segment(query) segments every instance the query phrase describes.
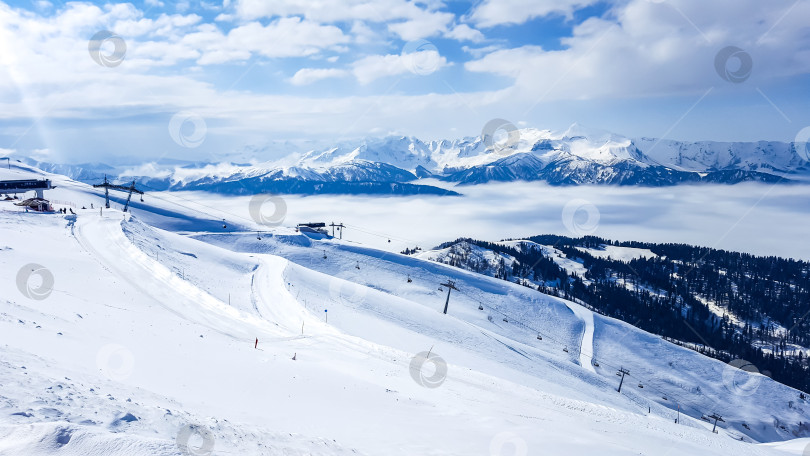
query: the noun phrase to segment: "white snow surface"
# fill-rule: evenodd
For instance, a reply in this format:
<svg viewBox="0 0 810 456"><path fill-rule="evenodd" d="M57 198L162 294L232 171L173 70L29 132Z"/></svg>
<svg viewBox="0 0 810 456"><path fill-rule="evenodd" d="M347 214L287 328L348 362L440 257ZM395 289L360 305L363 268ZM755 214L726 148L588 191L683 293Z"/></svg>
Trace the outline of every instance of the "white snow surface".
<svg viewBox="0 0 810 456"><path fill-rule="evenodd" d="M269 455L440 455L507 454L634 455L693 454L726 456L804 454L808 430L797 425L810 421L810 411L797 392L760 375L744 373L615 320L596 315L578 305L521 286L429 261L280 227L261 234L232 230L239 220L224 220L225 228L191 231L186 228L223 217L214 208L182 206L181 200L151 199L132 216L113 209L98 213L99 193L88 186L50 175L60 187L46 194L53 200L76 204L75 215L25 213L9 202L0 203L0 456L58 455L179 455L178 436L190 423L211 434L212 454ZM416 382L409 368L415 353L430 351L447 362L446 379L433 389ZM17 275L35 262L54 277L51 294L39 301L23 293L42 284L40 275L18 287ZM725 417L717 435L699 416L713 412ZM441 313L447 294L436 289L445 280L455 280L447 316ZM179 232L153 228L149 220L175 220ZM616 392L618 366L631 370L621 394ZM0 172L0 179L38 176L32 171ZM430 362L421 371L423 378L433 374ZM677 404L681 406L681 422L675 423ZM92 201L96 209L80 209Z"/></svg>
<svg viewBox="0 0 810 456"><path fill-rule="evenodd" d="M648 249L644 249L609 245L603 245L598 248L577 248L597 258L610 258L619 261L628 262L634 259L641 258L649 259L657 257L657 255Z"/></svg>

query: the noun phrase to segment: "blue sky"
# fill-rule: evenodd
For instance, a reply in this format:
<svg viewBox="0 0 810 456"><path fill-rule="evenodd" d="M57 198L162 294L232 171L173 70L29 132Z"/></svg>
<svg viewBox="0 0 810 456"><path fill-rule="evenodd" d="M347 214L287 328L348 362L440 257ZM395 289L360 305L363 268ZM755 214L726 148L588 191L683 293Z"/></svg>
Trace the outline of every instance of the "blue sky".
<svg viewBox="0 0 810 456"><path fill-rule="evenodd" d="M282 141L315 140L327 143L341 139L392 134L432 139L478 135L488 119L504 118L521 127L561 129L574 122L626 135L691 140L791 140L810 123L810 29L803 18L810 17L810 2L741 0L625 0L613 2L582 0L481 0L476 2L385 0L245 0L168 2L162 0L128 3L43 1L0 3L0 150L63 162L101 160L111 155L219 159L252 153L262 160L284 152ZM183 135L194 135L194 125L203 129L200 143L180 145L170 130L171 118L182 116ZM94 60L88 51L89 40L99 31L110 31L113 37L99 42L101 59ZM719 52L733 45L737 50L718 67L716 61ZM121 61L113 52L116 42L127 45ZM749 59L751 68L737 68Z"/></svg>

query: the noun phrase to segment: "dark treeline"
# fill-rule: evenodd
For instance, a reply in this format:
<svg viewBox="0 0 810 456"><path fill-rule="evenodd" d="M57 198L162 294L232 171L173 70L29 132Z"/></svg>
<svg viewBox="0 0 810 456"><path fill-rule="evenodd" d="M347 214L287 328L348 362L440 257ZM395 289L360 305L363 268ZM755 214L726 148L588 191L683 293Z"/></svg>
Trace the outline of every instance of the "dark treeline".
<svg viewBox="0 0 810 456"><path fill-rule="evenodd" d="M695 346L707 346L701 352L727 362L734 358L746 359L776 380L804 391L810 391L810 364L802 351L791 349L791 344L806 347L810 346L810 263L775 257L766 257L682 244L658 244L639 242L616 242L591 236L577 238L549 235L530 237L532 242L554 247L566 258L581 263L587 271L583 276L568 272L552 260L553 251L525 243L515 247L469 239L461 239L443 244L439 248L452 248L445 263L535 287L541 292L586 303L599 313L622 320L647 331ZM637 258L628 262L593 256L580 248L600 248L604 245L649 249L658 257ZM471 244L511 257L510 266L502 259L493 265L472 249ZM712 313L709 303L717 306Z"/></svg>

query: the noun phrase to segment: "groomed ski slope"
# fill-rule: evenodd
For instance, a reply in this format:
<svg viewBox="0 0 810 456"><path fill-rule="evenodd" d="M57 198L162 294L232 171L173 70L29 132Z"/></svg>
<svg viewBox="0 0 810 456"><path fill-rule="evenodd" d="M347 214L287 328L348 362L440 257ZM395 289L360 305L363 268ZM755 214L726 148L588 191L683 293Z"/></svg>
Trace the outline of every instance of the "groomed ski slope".
<svg viewBox="0 0 810 456"><path fill-rule="evenodd" d="M651 386L677 385L683 399L702 408L737 408L724 416L744 416L761 441L784 437L767 426L776 414L794 419L804 412L778 403L794 397L790 390L765 378L749 397L730 394L722 380L723 365L566 302L526 288L437 264L327 239L313 239L283 228L262 236L208 232L185 236L161 230L116 211L81 211L76 217L22 213L0 202L0 263L6 273L0 290L0 455L177 455L176 435L190 422L210 430L216 454L588 454L621 455L652 454L763 455L802 454L806 441L767 445L736 441L739 431L711 433L709 424L686 417L676 426L671 408L632 388L619 396L614 371L582 362L589 345L597 358L623 363L652 381ZM53 273L55 282L52 294L40 302L24 297L15 284L15 274L25 263L39 263ZM430 350L448 362L447 377L438 388L426 388L414 381L408 368L414 354ZM446 293L437 291L438 282L454 279L460 291L452 295L448 315L440 314ZM74 189L63 191L63 199L85 197Z"/></svg>

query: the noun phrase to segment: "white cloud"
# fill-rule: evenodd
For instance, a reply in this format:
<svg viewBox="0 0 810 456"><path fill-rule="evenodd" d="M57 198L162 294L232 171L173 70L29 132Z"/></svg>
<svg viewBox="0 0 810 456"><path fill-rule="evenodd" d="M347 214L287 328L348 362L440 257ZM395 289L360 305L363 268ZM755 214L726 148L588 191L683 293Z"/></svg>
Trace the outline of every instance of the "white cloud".
<svg viewBox="0 0 810 456"><path fill-rule="evenodd" d="M318 24L295 17L278 19L264 27L258 22L251 22L232 29L226 36L216 28L208 28L189 35L182 40L203 53L196 63L203 65L216 64L234 61L246 60L255 53L269 58L286 57L313 56L326 49L340 50L339 45L350 42L350 37L346 35L336 26Z"/></svg>
<svg viewBox="0 0 810 456"><path fill-rule="evenodd" d="M368 56L356 61L352 65L352 72L360 84L367 84L384 77L393 76L409 73L420 74L427 74L432 73L448 65L447 59L434 50L423 51L400 55L376 55Z"/></svg>
<svg viewBox="0 0 810 456"><path fill-rule="evenodd" d="M336 25L322 23L309 16L255 20L242 18L234 24L205 23L198 14L144 14L130 3L98 7L88 3L70 3L45 17L0 3L0 119L15 120L0 125L7 137L23 134L17 121L44 118L28 137L43 129L42 140L36 147L26 144L26 150L46 146L58 154L88 141L115 137L114 144L130 143L154 149L157 140L132 126L132 119L151 118L167 113L190 109L211 120L209 136L202 147L229 149L269 134L339 135L398 130L412 135L427 131L436 136L457 136L456 127L463 134L475 134L492 117L543 122L582 120L582 112L561 101L525 115L527 107L539 99L564 100L601 97L610 100L688 93L703 93L708 87L752 93L768 112L772 107L754 90L758 87L772 94L764 84L810 72L810 46L805 17L810 17L810 5L801 1L786 15L788 5L778 7L755 0L717 0L717 4L669 0L661 4L644 0L625 0L602 18L593 18L574 26L573 36L562 39L563 49L553 51L499 39L497 46L463 47L475 60L464 65L466 70L504 76L486 79L497 84L474 91L474 80L456 93L446 93L456 81L429 77L411 86L432 94L420 95L379 94L372 85L322 98L266 94L276 89L246 84L236 93L223 91L206 79L207 65L223 62L240 62L261 55L256 70L287 78L292 73L287 62L262 59L309 56L322 62L349 62L336 69L304 68L289 79L295 85L331 78L354 77L363 86L380 79L428 73L453 64L437 52L421 52L416 72L407 57L394 54L385 34L387 26L376 19L356 19ZM720 79L712 65L717 50L734 44L752 53L754 72L747 83L734 85ZM88 57L87 40L100 29L114 30L127 41L127 56L117 68L102 68ZM83 129L44 130L52 119L91 120L99 129L90 135ZM345 48L357 44L362 26L372 31L365 42L370 56L360 57ZM383 0L385 5L402 6L391 26L419 17L396 0ZM784 109L794 122L785 130L807 124L801 106L792 111ZM725 126L724 137L771 133L751 133L743 126ZM623 119L619 132L642 122L648 128L657 121L644 118ZM443 22L429 20L422 32L399 30L415 36L439 29ZM452 20L440 34L470 33ZM154 136L171 142L162 123ZM48 136L76 135L52 145ZM423 6L420 11L434 11L439 5ZM362 6L362 2L348 2L347 8ZM758 121L757 113L744 114ZM667 128L648 133L661 135ZM226 13L238 14L232 6Z"/></svg>
<svg viewBox="0 0 810 456"><path fill-rule="evenodd" d="M357 20L353 22L351 27L350 34L354 37L354 41L359 44L363 44L372 43L378 41L380 38L377 33L372 30L364 21Z"/></svg>
<svg viewBox="0 0 810 456"><path fill-rule="evenodd" d="M186 11L190 8L190 2L186 0L180 0L182 1L178 1L174 4L176 11L182 13Z"/></svg>
<svg viewBox="0 0 810 456"><path fill-rule="evenodd" d="M40 10L45 11L49 10L53 7L52 3L46 0L38 0L34 2L35 7Z"/></svg>
<svg viewBox="0 0 810 456"><path fill-rule="evenodd" d="M346 70L338 69L303 68L297 71L294 76L290 80L290 82L295 85L306 85L325 79L343 77L349 74Z"/></svg>
<svg viewBox="0 0 810 456"><path fill-rule="evenodd" d="M617 20L591 18L576 26L572 36L561 40L566 49L549 51L537 46L525 46L495 51L480 59L464 64L468 71L499 74L514 79L513 93L522 97L550 99L585 99L589 98L701 93L714 86L729 90L731 85L721 79L715 71L714 58L719 50L729 45L739 46L752 56L754 68L748 84L753 87L772 78L810 73L810 60L797 56L810 56L810 38L800 17L810 17L810 4L800 3L777 24L790 5L779 8L755 0L694 3L683 0L670 0L671 4L635 0L614 9Z"/></svg>
<svg viewBox="0 0 810 456"><path fill-rule="evenodd" d="M477 25L485 28L505 24L521 24L531 19L554 14L570 17L573 12L580 8L598 2L595 0L486 0L478 4L470 15L470 19Z"/></svg>
<svg viewBox="0 0 810 456"><path fill-rule="evenodd" d="M478 30L472 28L465 24L461 24L456 26L451 30L445 34L446 37L460 41L482 42L485 38L484 35Z"/></svg>
<svg viewBox="0 0 810 456"><path fill-rule="evenodd" d="M362 21L388 24L388 28L406 41L433 36L446 31L448 26L455 18L454 14L437 10L443 5L438 2L414 2L406 0L323 0L319 1L303 0L239 0L236 4L236 12L242 18L248 20L301 15L310 20L320 23L329 23Z"/></svg>
<svg viewBox="0 0 810 456"><path fill-rule="evenodd" d="M474 48L469 46L462 46L462 50L467 53L476 58L479 58L485 55L504 48L503 46L497 45L490 45L482 47L478 48Z"/></svg>
<svg viewBox="0 0 810 456"><path fill-rule="evenodd" d="M454 19L454 15L450 13L444 13L420 11L412 18L403 22L393 23L389 23L388 29L398 35L404 40L408 41L431 37L447 31L448 24Z"/></svg>
<svg viewBox="0 0 810 456"><path fill-rule="evenodd" d="M144 0L144 4L149 7L163 7L164 5L163 1L157 0Z"/></svg>

